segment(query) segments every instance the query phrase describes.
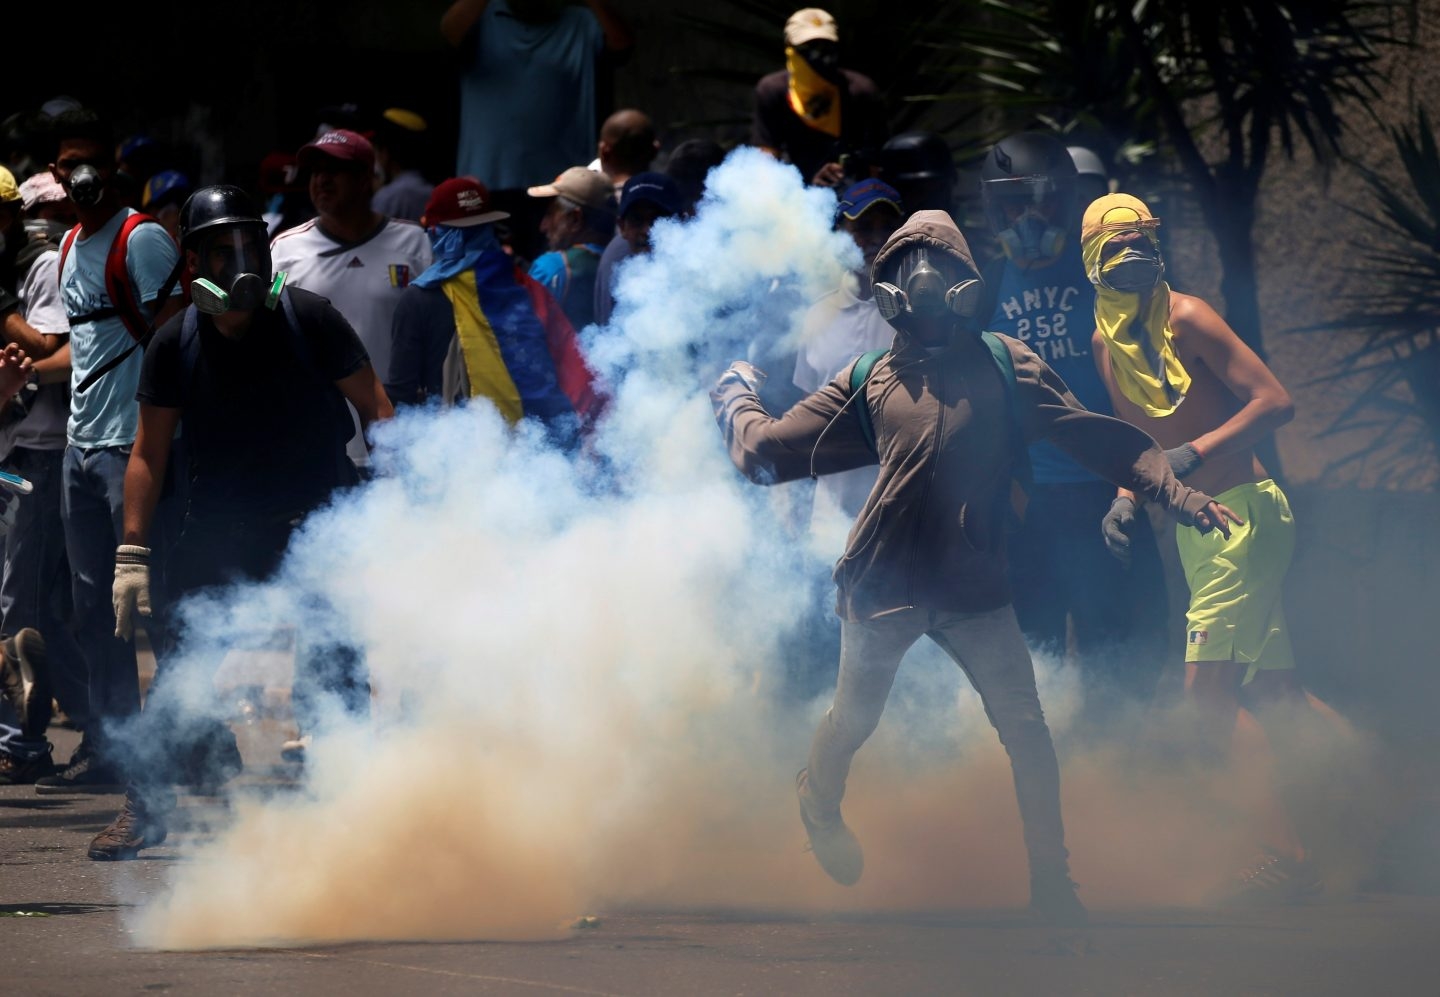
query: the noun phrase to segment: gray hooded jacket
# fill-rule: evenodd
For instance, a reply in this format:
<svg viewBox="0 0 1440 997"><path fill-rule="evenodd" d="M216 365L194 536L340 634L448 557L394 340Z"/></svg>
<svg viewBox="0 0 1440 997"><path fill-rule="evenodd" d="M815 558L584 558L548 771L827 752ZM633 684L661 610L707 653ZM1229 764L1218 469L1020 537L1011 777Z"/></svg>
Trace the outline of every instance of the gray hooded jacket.
<svg viewBox="0 0 1440 997"><path fill-rule="evenodd" d="M878 452L879 478L850 532L847 548L834 571L841 617L863 621L910 608L965 612L989 611L1010 603L1005 556L1005 519L1011 487L1014 423L1004 379L979 336L959 330L949 347L927 350L901 330L864 385ZM1055 373L1021 342L1002 336L1014 360L1019 427L1026 444L1048 439L1098 476L1143 495L1188 525L1211 498L1177 482L1160 447L1144 432L1124 422L1085 410ZM830 383L776 418L765 411L755 394L736 378L722 378L710 395L733 462L753 482L770 484L872 464L878 459L867 444L850 388L851 364ZM876 258L876 273L897 254L919 244L955 261L979 278L966 241L946 212L922 210L896 231Z"/></svg>

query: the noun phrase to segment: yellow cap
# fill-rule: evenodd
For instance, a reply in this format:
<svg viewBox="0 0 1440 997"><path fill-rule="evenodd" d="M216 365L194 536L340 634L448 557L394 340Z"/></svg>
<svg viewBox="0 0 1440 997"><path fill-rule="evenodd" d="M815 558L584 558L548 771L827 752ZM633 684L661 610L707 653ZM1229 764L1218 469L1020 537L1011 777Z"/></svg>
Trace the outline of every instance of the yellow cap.
<svg viewBox="0 0 1440 997"><path fill-rule="evenodd" d="M18 185L12 172L0 165L0 201L7 202L19 201L21 197Z"/></svg>
<svg viewBox="0 0 1440 997"><path fill-rule="evenodd" d="M425 132L428 126L425 119L415 112L399 108L390 108L383 112L382 117L391 123L407 130L415 132Z"/></svg>
<svg viewBox="0 0 1440 997"><path fill-rule="evenodd" d="M1081 234L1082 242L1088 242L1096 233L1129 228L1153 229L1159 225L1159 220L1155 218L1143 201L1129 194L1115 193L1102 196L1091 203L1084 211Z"/></svg>

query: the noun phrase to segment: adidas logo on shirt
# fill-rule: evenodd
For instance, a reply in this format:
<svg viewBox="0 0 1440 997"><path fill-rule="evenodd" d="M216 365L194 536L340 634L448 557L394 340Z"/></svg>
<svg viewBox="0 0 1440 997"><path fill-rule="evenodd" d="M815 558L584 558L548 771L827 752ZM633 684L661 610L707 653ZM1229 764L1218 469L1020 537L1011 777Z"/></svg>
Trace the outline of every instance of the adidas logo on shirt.
<svg viewBox="0 0 1440 997"><path fill-rule="evenodd" d="M352 258L349 264L348 263L346 269L357 268L363 268L365 265L358 256Z"/></svg>

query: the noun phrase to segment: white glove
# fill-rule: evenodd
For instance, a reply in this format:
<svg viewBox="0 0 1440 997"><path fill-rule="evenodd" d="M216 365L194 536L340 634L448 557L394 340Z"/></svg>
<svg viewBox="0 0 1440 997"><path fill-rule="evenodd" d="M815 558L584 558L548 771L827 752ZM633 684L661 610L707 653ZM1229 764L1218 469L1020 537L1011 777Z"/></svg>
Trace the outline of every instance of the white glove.
<svg viewBox="0 0 1440 997"><path fill-rule="evenodd" d="M122 545L117 548L115 574L112 596L116 621L115 636L127 640L132 639L137 615L149 617L151 613L148 560L151 552L149 548L132 545Z"/></svg>

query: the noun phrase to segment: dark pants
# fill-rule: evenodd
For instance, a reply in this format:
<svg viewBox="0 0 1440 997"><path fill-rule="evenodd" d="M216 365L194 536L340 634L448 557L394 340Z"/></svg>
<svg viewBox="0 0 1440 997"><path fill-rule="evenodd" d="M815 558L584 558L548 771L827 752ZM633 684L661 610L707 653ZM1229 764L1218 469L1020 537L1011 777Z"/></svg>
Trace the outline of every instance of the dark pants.
<svg viewBox="0 0 1440 997"><path fill-rule="evenodd" d="M83 729L89 718L88 673L71 629L71 573L66 553L64 524L61 513L63 449L39 450L16 447L7 459L5 468L30 480L34 490L19 501L14 525L6 536L3 576L0 580L0 631L10 636L27 627L37 629L46 640L48 671L54 693L64 711L75 724Z"/></svg>
<svg viewBox="0 0 1440 997"><path fill-rule="evenodd" d="M71 567L75 637L87 668L89 724L85 732L102 758L107 750L108 728L138 712L140 702L138 672L133 645L116 637L112 596L116 550L123 536L123 483L130 447L83 449L69 445L64 452L62 475L62 508L66 550Z"/></svg>
<svg viewBox="0 0 1440 997"><path fill-rule="evenodd" d="M185 767L193 758L213 757L206 744L226 735L214 711L195 711L193 700L197 677L208 691L219 657L206 675L172 673L176 653L182 641L179 607L186 598L238 582L264 580L280 566L293 529L289 522L244 523L230 520L210 523L185 520L152 576L152 596L154 600L153 641L159 666L136 736L131 741L140 770L133 776L138 784L170 783L198 775ZM328 706L360 717L368 714L370 693L363 656L354 646L299 631L291 704L302 733L316 730ZM302 607L306 621L324 623L330 610L318 597ZM319 631L333 631L333 627L321 625Z"/></svg>
<svg viewBox="0 0 1440 997"><path fill-rule="evenodd" d="M1138 514L1132 538L1132 560L1129 569L1107 552L1099 525L1116 493L1109 483L1097 482L1031 486L1023 527L1009 538L1009 561L1015 611L1022 632L1035 650L1063 654L1067 645L1067 620L1073 623L1076 651L1088 691L1148 700L1153 693L1164 662L1167 603L1162 569L1153 533L1145 514Z"/></svg>

